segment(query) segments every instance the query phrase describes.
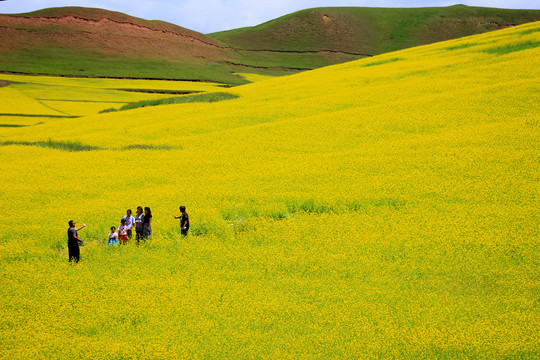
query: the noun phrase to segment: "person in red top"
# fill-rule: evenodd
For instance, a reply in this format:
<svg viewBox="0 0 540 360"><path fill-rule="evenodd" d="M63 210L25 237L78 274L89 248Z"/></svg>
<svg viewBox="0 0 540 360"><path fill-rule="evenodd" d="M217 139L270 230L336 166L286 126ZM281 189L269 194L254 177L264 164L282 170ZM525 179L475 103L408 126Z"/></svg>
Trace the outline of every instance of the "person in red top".
<svg viewBox="0 0 540 360"><path fill-rule="evenodd" d="M182 236L187 236L190 224L189 223L189 217L186 211L186 210L185 206L180 206L180 208L181 216L177 217L175 215L175 219L180 219L181 231Z"/></svg>
<svg viewBox="0 0 540 360"><path fill-rule="evenodd" d="M126 224L126 219L122 218L124 219L121 219L121 224L118 228L119 237L118 237L120 244L125 245L127 244L128 237L127 230L128 232L128 227Z"/></svg>

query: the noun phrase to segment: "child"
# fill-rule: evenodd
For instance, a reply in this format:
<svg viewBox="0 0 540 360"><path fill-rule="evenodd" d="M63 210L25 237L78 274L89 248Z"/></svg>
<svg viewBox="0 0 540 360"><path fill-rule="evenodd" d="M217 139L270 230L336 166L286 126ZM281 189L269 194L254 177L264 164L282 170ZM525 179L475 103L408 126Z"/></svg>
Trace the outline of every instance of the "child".
<svg viewBox="0 0 540 360"><path fill-rule="evenodd" d="M117 231L116 233L116 229L113 225L113 227L111 227L111 234L110 232L108 236L109 238L108 245L110 246L114 246L118 244L118 239L117 241L118 235Z"/></svg>
<svg viewBox="0 0 540 360"><path fill-rule="evenodd" d="M124 219L121 219L121 224L118 228L119 238L120 243L124 245L128 244L127 243L128 238L127 235L128 226L126 224L126 219L122 218Z"/></svg>

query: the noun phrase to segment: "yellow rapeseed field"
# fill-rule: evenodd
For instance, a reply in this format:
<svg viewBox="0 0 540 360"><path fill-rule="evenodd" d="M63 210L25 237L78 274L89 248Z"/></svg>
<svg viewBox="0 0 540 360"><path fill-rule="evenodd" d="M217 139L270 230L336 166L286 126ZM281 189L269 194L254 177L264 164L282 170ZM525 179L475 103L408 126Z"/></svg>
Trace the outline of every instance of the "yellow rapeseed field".
<svg viewBox="0 0 540 360"><path fill-rule="evenodd" d="M284 359L537 359L540 353L539 177L540 21L487 34L424 46L280 78L259 79L256 83L222 90L239 96L235 100L157 106L102 114L84 109L85 117L42 118L40 122L0 127L0 210L0 358L13 359L171 359L240 359L251 358ZM126 209L140 205L152 208L154 236L147 244L107 247L109 227L118 225ZM25 95L13 84L0 89L11 103L2 102L0 113L42 114L64 95L39 103L32 89ZM85 240L79 265L67 265L67 221L89 224L78 234ZM101 95L91 79L76 79L81 101L124 102L117 97ZM192 223L188 238L181 237L177 217L179 205L186 205ZM71 114L78 112L64 104L60 111ZM139 87L124 79L122 89ZM62 91L51 79L51 91Z"/></svg>
<svg viewBox="0 0 540 360"><path fill-rule="evenodd" d="M155 80L143 80L68 78L61 77L22 75L0 74L0 80L14 82L9 87L0 87L0 94L3 100L0 104L0 115L8 114L12 117L16 115L72 116L76 117L96 114L105 109L112 108L119 108L127 103L148 100L168 98L175 95L166 93L167 91L202 92L214 92L220 90L219 84L199 82Z"/></svg>

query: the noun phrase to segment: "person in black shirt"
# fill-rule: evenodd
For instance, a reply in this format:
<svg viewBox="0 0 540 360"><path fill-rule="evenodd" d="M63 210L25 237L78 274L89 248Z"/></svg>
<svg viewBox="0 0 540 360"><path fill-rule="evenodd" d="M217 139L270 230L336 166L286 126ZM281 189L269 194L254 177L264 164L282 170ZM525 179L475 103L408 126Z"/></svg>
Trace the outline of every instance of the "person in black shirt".
<svg viewBox="0 0 540 360"><path fill-rule="evenodd" d="M177 217L175 215L175 219L180 219L181 230L181 234L186 237L189 229L189 217L185 210L186 210L185 206L180 206L180 208L181 216Z"/></svg>
<svg viewBox="0 0 540 360"><path fill-rule="evenodd" d="M72 219L68 223L70 227L68 230L68 242L69 260L70 264L73 260L78 263L80 259L80 254L79 243L82 243L82 240L78 238L78 231L87 226L84 223L80 228L75 228L75 223Z"/></svg>
<svg viewBox="0 0 540 360"><path fill-rule="evenodd" d="M136 214L135 219L136 236L137 244L143 239L143 228L144 218L143 209L140 205L139 207L138 205Z"/></svg>
<svg viewBox="0 0 540 360"><path fill-rule="evenodd" d="M143 236L145 240L148 240L149 238L152 234L152 225L151 227L152 221L152 217L151 210L148 206L144 208L143 229Z"/></svg>

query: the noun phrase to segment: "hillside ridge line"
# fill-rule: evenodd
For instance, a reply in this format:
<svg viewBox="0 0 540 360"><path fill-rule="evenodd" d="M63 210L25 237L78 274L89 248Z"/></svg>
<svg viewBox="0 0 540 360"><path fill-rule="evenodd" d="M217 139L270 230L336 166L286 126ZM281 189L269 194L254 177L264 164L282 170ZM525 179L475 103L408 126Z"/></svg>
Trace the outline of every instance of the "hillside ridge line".
<svg viewBox="0 0 540 360"><path fill-rule="evenodd" d="M318 54L325 53L349 55L372 57L374 55L362 53L358 53L333 50L308 50L304 51L300 50L284 50L262 49L249 49L237 48L230 46L222 46L205 41L192 36L168 30L155 29L147 26L136 24L132 22L122 22L114 20L108 17L102 17L98 20L95 20L73 15L65 15L60 17L44 16L33 17L31 16L15 16L7 14L0 14L0 20L3 18L13 19L40 20L51 20L53 21L72 20L95 24L101 24L105 22L109 22L123 26L141 29L148 31L157 32L165 34L170 34L185 38L192 42L202 44L220 49L227 50L253 52L291 53L302 54ZM11 29L22 31L29 31L26 29L16 28L4 25L0 25L0 28Z"/></svg>
<svg viewBox="0 0 540 360"><path fill-rule="evenodd" d="M120 25L125 26L141 29L148 31L157 32L165 34L171 34L185 38L186 38L193 42L197 42L206 45L223 49L229 49L229 47L220 46L215 44L210 43L192 36L168 30L155 29L147 26L137 24L130 22L122 22L111 19L107 17L103 17L98 20L88 19L83 17L72 15L67 15L59 17L54 17L40 16L36 17L28 16L15 16L4 14L0 14L0 20L3 18L15 19L20 18L28 20L51 20L55 21L70 20L74 20L89 23L96 24L100 24L105 22L109 22ZM1 27L13 28L5 25ZM28 30L26 29L15 29L18 30ZM190 31L192 30L186 29Z"/></svg>

